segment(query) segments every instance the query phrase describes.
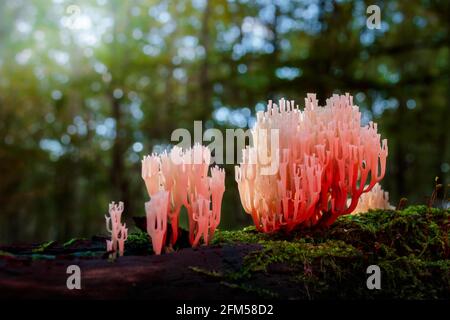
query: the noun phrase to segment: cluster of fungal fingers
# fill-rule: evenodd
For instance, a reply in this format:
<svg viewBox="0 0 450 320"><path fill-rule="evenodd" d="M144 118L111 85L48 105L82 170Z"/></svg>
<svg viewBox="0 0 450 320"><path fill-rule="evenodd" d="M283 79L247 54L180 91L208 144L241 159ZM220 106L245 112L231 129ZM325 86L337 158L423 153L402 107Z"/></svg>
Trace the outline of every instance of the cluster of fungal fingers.
<svg viewBox="0 0 450 320"><path fill-rule="evenodd" d="M121 218L124 208L123 202L119 202L119 204L115 204L113 201L109 205L109 216L105 216L106 222L106 227L107 231L111 234L111 240L106 240L107 251L110 252L113 257L116 257L118 253L122 257L124 253L124 244L128 237L128 230L125 223L123 225L121 222Z"/></svg>
<svg viewBox="0 0 450 320"><path fill-rule="evenodd" d="M207 147L197 144L192 148L184 151L175 145L169 153L165 152L159 155L155 154L145 156L142 162L142 174L150 199L145 205L147 218L147 230L152 239L152 243L155 253L160 254L164 245L169 222L172 230L170 240L172 245L177 242L180 210L184 206L188 214L189 226L189 242L193 247L198 246L202 238L204 243L208 244L220 222L222 200L225 189L225 171L215 166L210 169L211 153Z"/></svg>
<svg viewBox="0 0 450 320"><path fill-rule="evenodd" d="M362 194L359 201L357 206L351 214L357 214L366 212L372 209L394 209L395 207L390 204L389 199L389 193L381 188L381 185L377 183L369 192Z"/></svg>
<svg viewBox="0 0 450 320"><path fill-rule="evenodd" d="M243 161L236 169L236 176L242 204L246 212L251 215L257 229L264 232L272 232L282 229L291 230L301 224L309 226L318 225L330 226L339 216L351 213L356 207L362 194L371 190L384 176L388 151L386 138L382 142L375 123L371 122L363 127L361 123L361 113L350 95L334 95L326 101L326 106L320 107L314 94L308 94L303 111L294 102L280 99L278 105L269 100L267 111L258 111L256 124L252 131L253 145L246 148L243 152Z"/></svg>

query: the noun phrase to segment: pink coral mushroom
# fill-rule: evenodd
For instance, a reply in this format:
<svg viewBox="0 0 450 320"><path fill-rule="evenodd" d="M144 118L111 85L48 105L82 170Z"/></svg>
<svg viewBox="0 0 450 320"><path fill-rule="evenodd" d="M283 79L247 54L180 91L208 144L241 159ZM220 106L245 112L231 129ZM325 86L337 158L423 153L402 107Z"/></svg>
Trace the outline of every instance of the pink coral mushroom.
<svg viewBox="0 0 450 320"><path fill-rule="evenodd" d="M362 194L360 198L357 206L351 214L357 214L369 211L371 209L387 209L392 210L396 208L389 203L389 193L385 191L381 188L380 184L377 183L369 192Z"/></svg>
<svg viewBox="0 0 450 320"><path fill-rule="evenodd" d="M106 223L106 227L107 231L111 234L111 240L106 240L107 248L107 252L112 252L112 256L115 257L119 252L119 256L123 256L124 252L124 244L128 237L128 229L126 228L126 224L121 224L121 218L124 207L123 201L118 203L120 204L116 204L112 201L109 205L109 217L105 216Z"/></svg>
<svg viewBox="0 0 450 320"><path fill-rule="evenodd" d="M147 231L150 236L152 240L152 244L154 252L159 255L161 252L164 245L167 227L167 217L169 202L169 192L165 191L159 191L153 195L150 201L145 203L146 214L147 220Z"/></svg>
<svg viewBox="0 0 450 320"><path fill-rule="evenodd" d="M355 209L362 194L371 190L384 176L388 151L386 138L380 144L380 135L377 131L377 124L372 122L365 126L361 126L361 114L358 107L354 105L352 95L334 95L327 100L325 107L319 107L315 95L308 94L303 112L291 101L281 99L277 105L269 101L267 112L258 112L256 125L252 131L254 145L243 150L243 160L240 166L236 166L236 176L242 204L246 212L250 214L258 230L265 232L271 232L281 229L291 230L298 225L331 225L340 215L349 214ZM270 165L275 165L275 172L268 174L264 172L265 167L259 156L262 150L270 150L269 145L274 142L264 138L264 132L275 130L278 134L278 149L268 155Z"/></svg>
<svg viewBox="0 0 450 320"><path fill-rule="evenodd" d="M170 223L172 231L171 244L175 244L178 237L178 225L180 209L183 205L187 210L189 222L189 239L192 246L197 246L202 237L205 244L208 244L220 222L220 216L222 199L225 188L225 171L216 167L211 168L211 176L208 176L211 155L210 150L206 147L197 144L192 148L184 151L175 145L169 153L164 152L160 155L153 154L142 159L142 175L149 195L152 199L162 191L167 192L169 201L167 208L159 203L150 201L147 206L150 211L159 213L151 213L149 217L158 216L157 221L167 219ZM166 230L151 234L152 241L156 241L159 247L160 241L160 233L166 234ZM152 220L147 219L147 224L153 224ZM149 210L146 215L149 216Z"/></svg>

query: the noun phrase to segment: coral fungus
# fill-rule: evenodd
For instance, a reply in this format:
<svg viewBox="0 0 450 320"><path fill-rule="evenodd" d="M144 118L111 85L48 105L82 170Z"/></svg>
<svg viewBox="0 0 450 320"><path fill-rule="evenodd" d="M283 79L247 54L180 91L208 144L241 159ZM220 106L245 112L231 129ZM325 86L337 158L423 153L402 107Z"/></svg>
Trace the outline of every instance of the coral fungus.
<svg viewBox="0 0 450 320"><path fill-rule="evenodd" d="M142 159L142 175L149 195L152 199L146 206L147 210L147 216L152 218L147 220L147 224L153 224L156 218L157 223L166 219L170 222L172 231L171 236L171 243L175 245L178 235L178 225L180 210L183 205L187 209L189 224L189 239L192 246L198 246L201 237L207 245L220 221L221 204L225 186L225 171L216 166L210 169L212 176L208 176L211 155L210 150L206 147L197 144L192 148L185 151L175 145L169 153L164 153L160 155L153 154ZM159 202L151 202L161 191L167 191L169 202L167 208ZM158 228L156 239L149 231L152 241L160 242L160 235L163 231ZM153 230L153 226L149 225L150 230Z"/></svg>
<svg viewBox="0 0 450 320"><path fill-rule="evenodd" d="M119 253L119 256L123 256L124 252L124 244L127 239L128 235L128 229L126 228L126 224L121 224L121 216L124 209L124 205L123 202L119 202L119 204L115 204L113 201L109 205L109 217L105 216L106 223L106 227L107 231L111 234L111 240L106 240L107 250L108 252L112 252L112 256L116 256L117 252Z"/></svg>
<svg viewBox="0 0 450 320"><path fill-rule="evenodd" d="M361 126L361 114L358 107L354 105L352 95L334 95L327 100L325 107L319 107L314 94L308 94L303 112L291 101L281 99L277 105L269 101L267 111L258 113L256 124L252 131L253 145L243 150L243 160L240 166L236 166L236 180L238 184L241 200L245 211L251 215L258 230L266 232L272 232L283 228L289 231L300 224L329 226L338 216L351 213L356 207L361 194L369 191L384 177L386 160L388 152L386 138L380 144L380 135L377 131L377 124L372 122L365 126ZM269 160L271 166L275 165L276 170L272 173L266 173L261 158L261 150L265 153L274 138L266 132L275 130L278 135L278 149L265 155Z"/></svg>
<svg viewBox="0 0 450 320"><path fill-rule="evenodd" d="M369 192L362 194L360 198L357 206L352 213L355 214L366 212L370 209L393 209L396 207L391 206L389 202L389 193L384 191L378 182Z"/></svg>
<svg viewBox="0 0 450 320"><path fill-rule="evenodd" d="M160 254L162 250L165 241L165 237L167 229L167 213L169 202L169 193L166 191L159 191L153 195L150 201L145 203L146 214L147 220L147 231L151 238L152 242L153 249L156 254Z"/></svg>

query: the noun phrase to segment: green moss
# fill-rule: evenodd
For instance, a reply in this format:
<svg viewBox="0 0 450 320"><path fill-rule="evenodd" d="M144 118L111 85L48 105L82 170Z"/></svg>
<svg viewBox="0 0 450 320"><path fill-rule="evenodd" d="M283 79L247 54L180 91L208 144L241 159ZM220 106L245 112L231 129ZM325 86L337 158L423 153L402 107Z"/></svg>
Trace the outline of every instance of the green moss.
<svg viewBox="0 0 450 320"><path fill-rule="evenodd" d="M313 299L318 298L361 298L370 299L378 297L408 299L450 299L449 221L450 211L421 206L412 206L400 211L388 210L373 210L363 214L342 216L327 230L312 229L297 230L289 234L265 234L257 232L253 226L237 231L220 231L216 233L213 243L217 245L244 243L261 245L261 250L256 249L243 258L243 267L236 271L230 271L222 276L230 282L238 282L240 287L257 282L262 285L266 282L267 290L272 287L269 280L271 274L277 274L278 281L285 282L286 288L295 282L291 291L282 289L279 295L289 298ZM367 275L366 268L373 264L379 265L382 272L382 290L368 290L366 286Z"/></svg>
<svg viewBox="0 0 450 320"><path fill-rule="evenodd" d="M449 210L442 210L431 208L424 206L411 206L402 211L380 210L370 211L364 214L344 216L340 217L334 225L326 232L325 237L330 237L334 239L341 239L367 252L369 252L374 249L374 254L380 254L377 249L377 246L383 245L387 246L398 255L407 255L411 254L423 256L429 258L439 258L448 253L449 242L448 238L449 232Z"/></svg>
<svg viewBox="0 0 450 320"><path fill-rule="evenodd" d="M143 245L148 243L149 242L149 238L147 234L141 231L137 231L128 235L127 241L127 245L143 246Z"/></svg>
<svg viewBox="0 0 450 320"><path fill-rule="evenodd" d="M195 272L211 277L215 278L219 278L223 277L223 274L220 272L214 270L210 271L205 269L193 266L190 266L189 269Z"/></svg>
<svg viewBox="0 0 450 320"><path fill-rule="evenodd" d="M49 241L47 242L46 242L33 249L32 250L33 254L37 254L45 252L46 250L55 244L56 244L56 241Z"/></svg>
<svg viewBox="0 0 450 320"><path fill-rule="evenodd" d="M384 278L384 287L385 295L391 294L403 299L446 299L450 298L450 260L428 261L412 256L405 256L392 260L383 260L379 261L379 267L383 270Z"/></svg>
<svg viewBox="0 0 450 320"><path fill-rule="evenodd" d="M152 253L153 251L150 240L148 234L141 231L137 231L128 235L128 236L125 247L126 249L126 254L145 254Z"/></svg>
<svg viewBox="0 0 450 320"><path fill-rule="evenodd" d="M88 239L85 238L73 238L63 244L63 248L66 249L72 246L78 242L80 241L84 241Z"/></svg>
<svg viewBox="0 0 450 320"><path fill-rule="evenodd" d="M289 267L293 267L294 270L306 268L319 260L322 265L327 264L332 264L331 261L335 259L341 259L354 258L362 254L354 248L346 244L342 241L337 241L331 240L317 245L301 241L290 242L286 241L267 241L263 243L263 249L259 251L255 251L246 256L244 260L244 267L238 272L231 276L236 279L250 276L252 273L260 271L267 272L267 267L275 263L286 263Z"/></svg>
<svg viewBox="0 0 450 320"><path fill-rule="evenodd" d="M231 231L225 231L217 230L211 243L214 244L222 244L243 243L258 243L270 239L270 236L266 234L258 232L254 226L250 226L245 228L241 230Z"/></svg>

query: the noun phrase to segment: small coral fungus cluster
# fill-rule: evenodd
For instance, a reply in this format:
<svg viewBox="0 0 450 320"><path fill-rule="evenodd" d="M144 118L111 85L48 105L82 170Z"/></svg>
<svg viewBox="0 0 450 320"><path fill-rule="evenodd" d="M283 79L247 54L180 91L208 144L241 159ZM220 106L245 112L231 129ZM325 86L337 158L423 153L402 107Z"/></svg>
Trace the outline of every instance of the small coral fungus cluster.
<svg viewBox="0 0 450 320"><path fill-rule="evenodd" d="M392 209L396 208L389 204L389 193L383 190L379 184L377 183L370 191L361 195L358 205L352 213L353 214L363 213L368 211L371 209Z"/></svg>
<svg viewBox="0 0 450 320"><path fill-rule="evenodd" d="M107 231L111 234L111 240L106 240L107 251L112 253L110 254L115 257L118 252L121 257L124 253L124 244L128 237L128 229L126 228L126 224L121 224L121 218L124 207L124 203L120 201L118 205L113 202L109 204L109 217L105 215L106 223L106 227Z"/></svg>
<svg viewBox="0 0 450 320"><path fill-rule="evenodd" d="M142 174L150 199L145 205L147 220L147 230L152 239L152 243L155 253L160 254L164 245L169 221L171 226L171 244L175 244L178 236L178 225L180 210L183 205L187 210L189 222L189 239L192 246L197 246L202 238L204 243L208 244L220 222L221 205L223 194L225 190L225 171L216 166L209 169L211 154L208 148L197 144L191 149L184 151L177 146L173 147L170 153L156 154L144 157L142 164ZM211 176L207 176L210 170Z"/></svg>
<svg viewBox="0 0 450 320"><path fill-rule="evenodd" d="M243 160L240 166L236 166L236 180L238 184L241 200L245 211L251 215L258 231L271 232L281 229L291 230L300 224L329 226L341 215L348 214L355 209L362 194L371 190L384 176L387 153L387 139L381 142L376 123L371 122L366 126L361 126L361 114L358 107L353 105L352 96L346 95L333 95L322 108L318 104L315 95L309 94L305 100L305 107L303 111L291 101L281 99L277 105L269 101L267 111L258 113L256 124L252 131L253 145L243 150ZM277 133L278 147L272 152L273 130ZM271 174L264 171L268 163L277 170ZM261 153L269 160L262 162Z"/></svg>

